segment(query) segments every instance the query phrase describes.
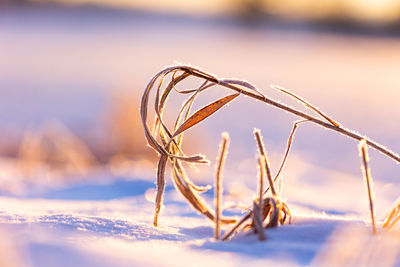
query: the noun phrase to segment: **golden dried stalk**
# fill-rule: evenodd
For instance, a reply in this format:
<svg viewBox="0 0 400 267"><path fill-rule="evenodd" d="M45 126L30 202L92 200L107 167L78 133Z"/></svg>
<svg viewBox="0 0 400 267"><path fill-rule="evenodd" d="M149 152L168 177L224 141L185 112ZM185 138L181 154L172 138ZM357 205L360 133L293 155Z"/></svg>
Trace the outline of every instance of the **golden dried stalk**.
<svg viewBox="0 0 400 267"><path fill-rule="evenodd" d="M387 215L385 219L383 224L383 228L385 228L388 230L389 230L399 221L400 217L400 199L397 199L394 204L390 211Z"/></svg>
<svg viewBox="0 0 400 267"><path fill-rule="evenodd" d="M257 162L258 164L258 175L259 179L258 184L258 202L260 211L264 210L263 209L263 205L264 185L264 171L265 173L263 166L263 159L259 157Z"/></svg>
<svg viewBox="0 0 400 267"><path fill-rule="evenodd" d="M158 226L158 216L161 208L162 202L162 198L165 186L165 180L164 175L165 171L166 163L168 159L167 156L163 155L160 158L157 171L157 191L155 205L155 213L153 222L154 226Z"/></svg>
<svg viewBox="0 0 400 267"><path fill-rule="evenodd" d="M370 174L370 171L368 167L368 159L369 161L366 141L362 139L359 145L360 153L362 160L363 165L362 168L365 180L365 184L366 184L369 202L371 219L372 229L373 234L376 234L376 226L375 222L374 205L373 201L372 182L372 178Z"/></svg>
<svg viewBox="0 0 400 267"><path fill-rule="evenodd" d="M253 211L252 213L253 223L255 227L256 232L258 233L259 239L261 241L265 240L267 239L265 233L264 227L263 226L263 222L261 218L261 211L259 205L259 203L256 203L254 200L253 205Z"/></svg>
<svg viewBox="0 0 400 267"><path fill-rule="evenodd" d="M274 198L275 197L271 197L266 199L267 201L267 205L270 206L270 217L269 222L266 227L269 228L273 228L278 226L280 222L280 218L281 208L280 201Z"/></svg>
<svg viewBox="0 0 400 267"><path fill-rule="evenodd" d="M263 143L261 134L259 129L254 129L254 133L257 143L259 151L261 155L262 160L264 164L263 164L265 168L265 171L267 175L268 180L272 194L274 197L277 196L276 190L275 187L274 182L272 179L272 177L269 165L268 160L266 156L265 148Z"/></svg>
<svg viewBox="0 0 400 267"><path fill-rule="evenodd" d="M222 135L222 140L220 146L220 150L218 158L218 163L217 167L215 191L215 200L216 212L215 210L216 216L216 221L215 238L218 240L220 236L220 232L221 228L220 226L221 216L222 211L221 210L221 201L223 189L222 188L222 172L226 157L229 144L229 137L228 133L224 132Z"/></svg>

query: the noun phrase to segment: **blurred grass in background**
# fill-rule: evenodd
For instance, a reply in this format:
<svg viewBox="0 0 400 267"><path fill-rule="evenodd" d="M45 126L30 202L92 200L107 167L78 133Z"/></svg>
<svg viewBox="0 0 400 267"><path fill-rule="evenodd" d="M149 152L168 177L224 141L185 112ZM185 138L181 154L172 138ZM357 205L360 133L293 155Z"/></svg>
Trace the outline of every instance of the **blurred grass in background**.
<svg viewBox="0 0 400 267"><path fill-rule="evenodd" d="M169 14L176 15L199 16L207 17L214 16L229 16L253 22L263 20L299 23L323 24L338 27L375 28L373 27L391 28L395 31L399 31L400 11L400 1L396 0L279 0L218 0L214 1L208 0L204 1L198 0L187 1L171 0L155 1L157 0L137 0L133 1L125 0L118 0L114 1L106 0L3 0L1 3L5 6L9 5L18 6L58 6L71 7L94 6L106 8L138 10L145 12Z"/></svg>

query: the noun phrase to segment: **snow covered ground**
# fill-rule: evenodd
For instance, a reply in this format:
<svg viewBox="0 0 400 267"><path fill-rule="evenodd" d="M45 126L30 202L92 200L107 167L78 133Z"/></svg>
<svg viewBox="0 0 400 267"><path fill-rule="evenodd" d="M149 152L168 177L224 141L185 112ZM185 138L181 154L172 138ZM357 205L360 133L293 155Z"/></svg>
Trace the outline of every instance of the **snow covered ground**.
<svg viewBox="0 0 400 267"><path fill-rule="evenodd" d="M267 240L261 243L253 233L240 233L228 242L217 241L213 238L214 226L210 221L194 211L168 181L159 227L152 226L155 193L152 169L141 173L141 178L132 173L127 176L116 176L103 168L92 174L94 179L39 191L33 190L21 197L4 196L0 198L0 230L2 234L0 255L4 266L193 266L241 266L245 264L260 266L275 264L282 266L336 266L344 264L373 266L378 263L383 266L399 265L399 237L396 231L387 236L381 229L378 236L372 236L367 209L367 200L361 179L343 176L323 182L299 181L295 179L285 181L283 194L293 213L292 224L266 230ZM254 196L249 188L247 194L243 186L240 196L233 197L238 189L228 187L224 198L228 207L234 201L245 206ZM390 200L381 197L377 203L378 218L382 218L382 213L390 204ZM387 187L376 181L375 187L377 195L391 196ZM204 197L211 206L213 193L206 193ZM351 194L359 196L351 199ZM235 214L241 214L237 208Z"/></svg>
<svg viewBox="0 0 400 267"><path fill-rule="evenodd" d="M372 267L378 262L383 266L391 266L394 260L399 265L398 252L399 239L397 235L388 237L382 233L375 237L371 235L369 224L360 217L347 215L331 215L321 212L301 212L301 207L288 201L294 213L292 224L266 231L268 241L260 242L256 235L243 233L226 242L213 240L213 225L206 219L195 213L172 188L168 187L159 227L155 229L152 224L154 191L152 182L140 180L118 180L108 185L108 191L95 186L87 187L86 195L76 196L72 199L65 199L71 196L62 191L52 194L51 199L0 197L1 248L1 260L8 266L197 266L241 266L246 263L256 267L271 264L282 266L331 265L336 266L344 263L357 265L363 262ZM121 190L130 189L131 197L121 197L112 188L116 186ZM100 193L104 199L86 200L93 198ZM331 189L329 193L338 193ZM79 191L79 186L73 189Z"/></svg>
<svg viewBox="0 0 400 267"><path fill-rule="evenodd" d="M257 84L268 96L281 97L267 86L276 82L296 92L348 127L366 134L396 151L400 151L398 116L400 41L396 39L338 35L287 30L260 30L214 24L203 20L178 19L172 20L144 15L126 16L91 13L86 14L57 11L2 10L0 18L0 111L1 146L5 147L52 120L56 120L85 141L90 149L101 149L109 146L114 133L109 124L111 106L118 106L121 102L113 102L115 94L135 103L152 75L175 60L199 66L222 77L240 77ZM155 164L148 159L115 166L110 162L87 169L82 173L61 178L45 166L29 176L15 158L0 157L0 266L244 266L274 265L285 266L345 266L385 266L400 265L399 236L395 229L390 236L380 231L378 236L372 237L370 229L368 204L360 167L357 143L310 125L299 128L284 174L283 197L293 211L293 224L266 230L267 241L260 243L255 235L240 234L227 242L214 241L213 224L195 212L174 189L167 174L168 186L158 228L153 227ZM205 154L213 162L209 168L201 168L199 174L189 173L198 184L213 184L216 149L221 131L230 131L231 145L224 174L224 205L239 204L243 208L251 203L256 187L255 143L252 135L253 127L261 128L274 172L279 165L294 118L244 98L237 101L200 125L193 133L208 142L189 148ZM376 216L380 224L386 212L399 195L398 165L371 149L371 172L374 178ZM132 136L143 141L142 129L135 123ZM204 195L211 207L212 191Z"/></svg>

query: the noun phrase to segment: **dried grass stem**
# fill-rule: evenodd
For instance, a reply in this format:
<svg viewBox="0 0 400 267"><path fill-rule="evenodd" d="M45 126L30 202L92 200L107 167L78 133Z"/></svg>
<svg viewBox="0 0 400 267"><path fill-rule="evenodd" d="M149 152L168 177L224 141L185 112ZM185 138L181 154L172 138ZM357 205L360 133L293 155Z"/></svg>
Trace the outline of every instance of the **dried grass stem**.
<svg viewBox="0 0 400 267"><path fill-rule="evenodd" d="M216 219L215 238L218 240L220 237L221 226L220 228L221 221L221 215L222 211L221 210L222 194L223 190L222 185L222 172L226 157L227 153L227 149L229 144L229 137L228 133L224 132L222 135L222 140L220 145L220 149L218 159L217 171L216 175L215 196L215 205L216 209L215 213Z"/></svg>
<svg viewBox="0 0 400 267"><path fill-rule="evenodd" d="M267 175L268 180L272 194L273 196L277 196L277 192L275 188L274 182L272 178L272 177L268 160L266 156L265 148L264 146L260 132L260 130L256 129L255 128L254 133L255 137L257 142L258 148L261 155L261 160L262 160L264 164L262 165L265 167L265 171ZM262 168L261 170L263 171L264 169Z"/></svg>
<svg viewBox="0 0 400 267"><path fill-rule="evenodd" d="M373 234L376 234L376 229L375 218L374 209L372 183L372 179L369 168L368 167L368 153L366 143L365 139L364 141L363 139L360 143L359 147L363 165L362 167L368 194L369 203L370 207L371 222L372 226L372 230Z"/></svg>

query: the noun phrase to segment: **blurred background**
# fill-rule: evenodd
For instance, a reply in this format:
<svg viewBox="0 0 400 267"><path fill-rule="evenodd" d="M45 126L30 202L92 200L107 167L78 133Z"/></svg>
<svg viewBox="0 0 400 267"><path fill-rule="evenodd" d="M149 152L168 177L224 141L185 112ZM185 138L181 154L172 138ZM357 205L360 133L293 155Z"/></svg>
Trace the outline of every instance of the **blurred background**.
<svg viewBox="0 0 400 267"><path fill-rule="evenodd" d="M146 146L138 112L141 95L148 81L161 69L177 62L197 66L220 77L245 79L255 85L268 96L302 109L301 105L269 88L271 83L288 88L317 106L345 127L358 131L387 146L396 152L400 152L399 130L400 68L400 0L209 0L177 1L131 0L0 0L0 191L3 195L42 196L51 188L61 188L84 182L89 183L112 179L154 179L157 155ZM226 171L227 192L239 196L245 194L243 184L255 188L256 174L256 148L252 133L254 127L260 128L270 155L273 170L277 171L295 117L247 98L236 101L188 133L185 146L193 153L205 153L212 162L210 167L192 178L200 183L212 183L220 132L229 131L232 140ZM287 196L300 187L315 188L322 210L344 211L346 204L336 209L337 201L348 201L356 191L364 195L357 147L358 143L309 123L299 127L284 176L288 185ZM376 182L377 200L386 206L398 196L399 166L389 159L371 150L371 169ZM339 200L332 201L332 185L341 188ZM200 107L222 92L214 92L196 107ZM302 195L298 192L292 201L301 201Z"/></svg>

